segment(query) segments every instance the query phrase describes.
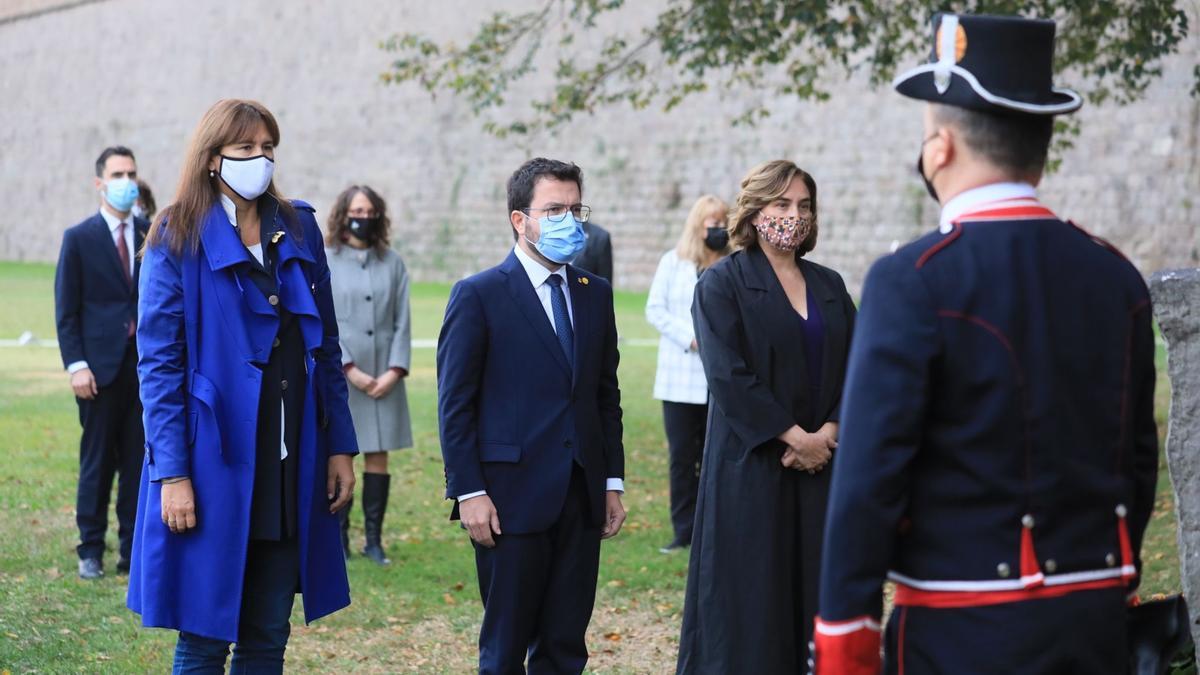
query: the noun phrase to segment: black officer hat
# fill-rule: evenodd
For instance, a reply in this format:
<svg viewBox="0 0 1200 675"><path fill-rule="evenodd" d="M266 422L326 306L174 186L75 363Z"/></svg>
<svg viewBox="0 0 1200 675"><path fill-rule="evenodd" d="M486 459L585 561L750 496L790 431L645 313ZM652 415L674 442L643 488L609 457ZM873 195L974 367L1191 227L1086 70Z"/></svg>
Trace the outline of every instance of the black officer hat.
<svg viewBox="0 0 1200 675"><path fill-rule="evenodd" d="M900 75L892 84L899 93L912 98L984 112L1053 115L1074 112L1082 105L1082 97L1074 90L1053 87L1052 80L1055 28L1054 21L1016 17L937 13L932 22L933 48L929 62Z"/></svg>

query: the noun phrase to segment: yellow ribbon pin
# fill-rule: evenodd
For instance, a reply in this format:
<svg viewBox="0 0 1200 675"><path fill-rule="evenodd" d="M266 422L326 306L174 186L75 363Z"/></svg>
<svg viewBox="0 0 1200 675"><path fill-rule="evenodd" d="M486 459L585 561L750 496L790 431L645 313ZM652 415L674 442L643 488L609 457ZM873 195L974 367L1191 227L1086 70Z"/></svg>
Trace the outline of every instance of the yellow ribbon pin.
<svg viewBox="0 0 1200 675"><path fill-rule="evenodd" d="M280 239L284 236L285 232L280 230L274 233L271 239L271 243L274 244L278 243Z"/></svg>
<svg viewBox="0 0 1200 675"><path fill-rule="evenodd" d="M578 280L581 284L585 286L589 284L589 279L585 277L580 277Z"/></svg>

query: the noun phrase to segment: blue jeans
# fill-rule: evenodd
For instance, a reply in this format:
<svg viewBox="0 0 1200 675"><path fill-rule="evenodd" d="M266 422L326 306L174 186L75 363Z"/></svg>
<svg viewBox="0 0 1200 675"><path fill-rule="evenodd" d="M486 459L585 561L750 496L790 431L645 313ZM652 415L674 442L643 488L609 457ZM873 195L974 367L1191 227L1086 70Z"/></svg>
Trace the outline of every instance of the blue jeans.
<svg viewBox="0 0 1200 675"><path fill-rule="evenodd" d="M296 591L299 585L299 558L297 539L279 542L251 540L249 544L237 642L234 648L230 675L274 674L283 672L284 653L290 633L290 618ZM176 675L193 674L223 674L231 643L181 631L176 646L172 673Z"/></svg>

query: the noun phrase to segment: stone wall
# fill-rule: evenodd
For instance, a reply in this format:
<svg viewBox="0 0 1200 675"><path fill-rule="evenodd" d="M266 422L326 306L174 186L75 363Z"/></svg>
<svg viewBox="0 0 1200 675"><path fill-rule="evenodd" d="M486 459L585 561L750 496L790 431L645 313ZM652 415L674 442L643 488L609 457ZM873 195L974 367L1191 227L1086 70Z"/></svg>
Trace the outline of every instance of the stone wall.
<svg viewBox="0 0 1200 675"><path fill-rule="evenodd" d="M419 280L451 280L497 262L512 243L505 217L504 179L532 153L574 160L586 170L585 201L595 208L595 220L613 231L618 287L645 288L660 252L670 247L694 198L709 192L732 200L740 177L759 161L786 156L811 170L820 185L822 236L813 258L843 271L854 290L873 259L936 224L936 210L912 170L920 140L920 106L885 90L871 90L858 75L839 85L827 104L768 99L773 115L755 128L732 128L729 123L746 102L768 95L752 91L713 93L691 99L670 114L615 108L579 120L556 137L501 142L482 133L479 121L447 94L433 101L415 86L385 86L377 78L392 59L377 44L390 33L423 29L441 37L468 37L475 22L497 8L528 6L528 2L469 0L447 3L375 0L212 1L106 0L80 3L18 0L25 17L0 18L0 79L3 91L0 124L0 260L54 260L64 230L96 208L91 165L102 147L119 142L135 149L141 173L156 190L160 205L169 201L184 145L203 111L220 97L255 97L270 106L283 125L276 177L285 194L314 202L323 218L337 192L351 182L367 182L381 191L395 212L396 245ZM1192 67L1200 58L1200 42L1194 34L1139 103L1126 107L1084 107L1082 135L1044 186L1043 197L1056 211L1122 247L1144 272L1200 262L1195 194L1200 182L1200 101L1189 97ZM650 20L659 2L629 3L619 20L630 25Z"/></svg>

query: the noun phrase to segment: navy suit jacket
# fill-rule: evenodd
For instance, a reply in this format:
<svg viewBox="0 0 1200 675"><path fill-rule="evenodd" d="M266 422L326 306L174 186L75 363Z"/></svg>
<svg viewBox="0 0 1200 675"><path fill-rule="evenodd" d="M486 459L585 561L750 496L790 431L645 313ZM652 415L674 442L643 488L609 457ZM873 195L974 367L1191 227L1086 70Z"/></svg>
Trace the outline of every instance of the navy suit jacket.
<svg viewBox="0 0 1200 675"><path fill-rule="evenodd" d="M136 319L138 280L141 264L137 256L149 226L148 221L134 217L134 249L129 252L135 258L132 286L125 281L118 252L105 219L98 213L65 231L56 272L55 289L57 331L60 351L65 367L77 361L87 361L99 387L107 386L115 379L126 351L129 322Z"/></svg>
<svg viewBox="0 0 1200 675"><path fill-rule="evenodd" d="M617 384L618 349L611 287L604 279L568 265L567 270L574 321L574 369L570 368L550 322L523 267L512 252L502 264L456 283L452 290L439 340L437 356L440 437L446 472L446 497L451 499L485 489L496 506L504 533L517 534L545 531L555 523L566 500L573 464L578 463L584 471L592 521L603 522L606 478L624 478L620 393ZM450 517L458 517L457 501Z"/></svg>

